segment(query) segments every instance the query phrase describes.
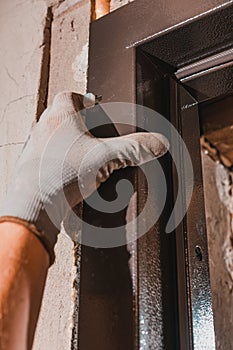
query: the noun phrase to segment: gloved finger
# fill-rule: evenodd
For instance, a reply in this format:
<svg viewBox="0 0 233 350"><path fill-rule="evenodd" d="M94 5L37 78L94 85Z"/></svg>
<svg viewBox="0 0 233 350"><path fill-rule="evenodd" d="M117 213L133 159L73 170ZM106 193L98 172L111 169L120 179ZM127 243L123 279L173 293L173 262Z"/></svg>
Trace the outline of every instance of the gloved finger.
<svg viewBox="0 0 233 350"><path fill-rule="evenodd" d="M125 158L129 160L136 165L140 165L145 163L155 158L158 158L162 156L168 151L169 147L169 142L165 136L159 133L154 133L138 132L140 133L135 133L114 138L111 139L111 142L114 143L114 147L116 154L116 158L122 158L127 157Z"/></svg>
<svg viewBox="0 0 233 350"><path fill-rule="evenodd" d="M102 183L106 181L114 171L129 166L136 166L141 165L154 159L162 156L169 150L169 143L166 137L158 133L137 133L113 138L99 139L97 143L88 143L89 146L84 155L79 170L79 183L84 199L92 192Z"/></svg>

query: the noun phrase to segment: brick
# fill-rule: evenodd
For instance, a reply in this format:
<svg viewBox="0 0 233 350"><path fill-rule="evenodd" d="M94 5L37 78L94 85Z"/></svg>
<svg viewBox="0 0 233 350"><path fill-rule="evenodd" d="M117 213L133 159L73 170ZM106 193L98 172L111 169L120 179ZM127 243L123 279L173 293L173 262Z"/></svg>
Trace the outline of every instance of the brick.
<svg viewBox="0 0 233 350"><path fill-rule="evenodd" d="M209 154L214 160L218 160L222 162L225 166L231 168L233 165L233 153L232 149L233 143L233 125L228 126L228 127L213 131L204 135L201 139L202 146Z"/></svg>
<svg viewBox="0 0 233 350"><path fill-rule="evenodd" d="M232 185L231 179L232 175L224 166L215 162L207 155L202 152L202 164L203 170L204 190L206 217L208 244L210 275L215 326L216 349L232 349L232 338L225 335L231 334L233 323L232 313L233 305L233 296L232 298L233 286L232 280L233 276L233 246L231 240L233 236L232 215L232 208L233 198L230 189Z"/></svg>

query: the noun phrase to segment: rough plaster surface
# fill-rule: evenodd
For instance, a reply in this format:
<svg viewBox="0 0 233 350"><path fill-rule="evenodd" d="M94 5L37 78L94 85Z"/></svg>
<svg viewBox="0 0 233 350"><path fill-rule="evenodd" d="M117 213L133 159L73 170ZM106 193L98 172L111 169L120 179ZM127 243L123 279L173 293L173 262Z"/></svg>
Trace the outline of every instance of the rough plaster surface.
<svg viewBox="0 0 233 350"><path fill-rule="evenodd" d="M56 263L50 268L45 290L39 321L34 342L33 350L60 350L58 349L67 350L71 349L72 324L73 310L73 303L72 290L74 278L76 271L73 261L73 244L69 237L62 231L55 250L56 256Z"/></svg>
<svg viewBox="0 0 233 350"><path fill-rule="evenodd" d="M56 93L65 90L71 90L83 93L86 91L86 80L88 53L89 23L90 14L90 1L77 1L74 7L74 1L66 3L66 2L55 8L54 17L52 24L51 53L49 85L49 103L51 103ZM77 268L75 265L73 246L72 240L63 233L59 237L56 249L56 262L49 271L39 322L37 329L33 350L67 350L72 348L72 344L77 340L72 339L73 318L76 317L75 312L78 304L74 302L75 296L75 291L73 287L77 278ZM68 4L72 7L67 8Z"/></svg>
<svg viewBox="0 0 233 350"><path fill-rule="evenodd" d="M0 1L0 38L1 44L0 53L0 79L1 85L0 108L0 202L4 199L16 162L21 152L23 144L26 139L32 123L36 116L38 96L38 89L40 84L41 70L41 65L43 53L43 35L47 11L47 7L44 1L29 1L11 0L11 1Z"/></svg>
<svg viewBox="0 0 233 350"><path fill-rule="evenodd" d="M81 1L67 0L54 7L54 17L52 25L51 57L50 66L49 89L48 103L51 104L56 93L65 90L71 90L82 93L86 92L87 75L88 61L89 23L91 15L91 1ZM79 272L78 273L79 264L76 260L77 268L73 267L75 262L72 242L64 235L60 235L56 251L58 258L54 266L49 273L40 319L37 331L37 336L35 340L34 350L57 349L65 349L76 348L77 344L77 333L73 331L73 338L71 332L71 328L73 325L73 318L77 323L78 314L78 299L74 304L74 299L77 295L79 286L77 284ZM56 280L57 271L60 272ZM59 279L59 275L64 277ZM74 330L78 328L76 324ZM76 286L75 290L72 285Z"/></svg>
<svg viewBox="0 0 233 350"><path fill-rule="evenodd" d="M44 28L48 8L44 1L25 1L13 0L0 2L0 25L1 55L0 76L1 86L0 111L0 202L4 199L15 164L21 152L23 144L36 117L38 98L38 90L41 85L41 72L44 50ZM50 269L47 281L44 300L33 348L43 350L70 349L71 337L72 303L72 290L74 271L74 267L72 250L73 244L63 233L56 248L57 254L56 264Z"/></svg>
<svg viewBox="0 0 233 350"><path fill-rule="evenodd" d="M134 0L112 0L110 6L111 11L113 11L131 2L136 1Z"/></svg>
<svg viewBox="0 0 233 350"><path fill-rule="evenodd" d="M88 59L89 19L90 21L90 1L80 1L77 6L71 7L71 11L66 11L62 14L56 15L53 21L52 30L51 57L51 69L49 91L49 102L50 104L56 93L62 90L71 90L82 93L86 93L86 79Z"/></svg>
<svg viewBox="0 0 233 350"><path fill-rule="evenodd" d="M21 153L22 148L24 144L13 143L8 145L0 146L0 199L0 203L1 203L5 196L7 191L8 186L14 170L14 167L18 158Z"/></svg>
<svg viewBox="0 0 233 350"><path fill-rule="evenodd" d="M216 163L206 155L202 154L202 158L205 199L205 204L207 223L208 247L209 254L210 272L215 327L216 341L216 346L217 350L233 350L233 344L231 335L233 326L233 280L230 273L232 265L228 266L226 265L232 262L232 243L230 239L232 232L232 215L229 209L230 199L233 200L232 194L229 190L229 183L228 181L230 173L222 166Z"/></svg>
<svg viewBox="0 0 233 350"><path fill-rule="evenodd" d="M222 202L225 206L228 212L229 224L227 228L226 233L225 241L223 246L224 258L226 265L227 270L231 277L233 283L233 180L233 174L226 168L221 164L216 164L216 184L218 191L219 197Z"/></svg>
<svg viewBox="0 0 233 350"><path fill-rule="evenodd" d="M32 3L14 0L9 2L5 1L0 1L0 31L1 51L0 80L2 85L0 101L0 145L21 142L25 140L36 114L37 102L37 95L40 79L40 74L42 55L43 34L47 9L44 1L37 1Z"/></svg>
<svg viewBox="0 0 233 350"><path fill-rule="evenodd" d="M68 12L73 10L73 8L80 5L81 4L89 2L86 0L60 0L59 2L56 0L52 0L53 3L55 3L54 7L54 11L53 12L55 17L56 17L63 14L64 15L66 11ZM85 19L89 22L89 17ZM51 0L47 0L49 1L51 2Z"/></svg>
<svg viewBox="0 0 233 350"><path fill-rule="evenodd" d="M4 200L9 183L17 160L21 152L23 144L26 139L31 127L32 122L36 119L40 83L44 49L44 31L47 13L47 7L44 1L27 1L11 0L11 1L0 1L0 39L1 43L0 74L1 87L0 110L0 201Z"/></svg>

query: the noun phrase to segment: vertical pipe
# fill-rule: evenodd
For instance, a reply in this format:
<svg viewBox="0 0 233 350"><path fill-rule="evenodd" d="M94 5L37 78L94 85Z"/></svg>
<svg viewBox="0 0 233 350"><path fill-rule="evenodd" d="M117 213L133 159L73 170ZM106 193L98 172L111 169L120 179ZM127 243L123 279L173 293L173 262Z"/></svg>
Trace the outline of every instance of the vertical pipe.
<svg viewBox="0 0 233 350"><path fill-rule="evenodd" d="M95 18L93 19L97 19L109 13L110 11L110 4L111 0L95 0Z"/></svg>

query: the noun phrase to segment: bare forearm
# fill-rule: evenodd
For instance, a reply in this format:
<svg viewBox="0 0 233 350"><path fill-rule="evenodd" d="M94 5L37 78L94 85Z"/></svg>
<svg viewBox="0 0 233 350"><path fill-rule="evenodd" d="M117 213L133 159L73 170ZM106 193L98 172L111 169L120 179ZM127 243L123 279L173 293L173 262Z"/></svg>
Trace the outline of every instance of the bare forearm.
<svg viewBox="0 0 233 350"><path fill-rule="evenodd" d="M5 222L0 224L0 235L1 239L0 250L0 264L1 268L0 281L0 348L3 350L25 350L31 348L32 343L42 298L45 281L49 264L49 256L39 240L26 228L18 224Z"/></svg>

